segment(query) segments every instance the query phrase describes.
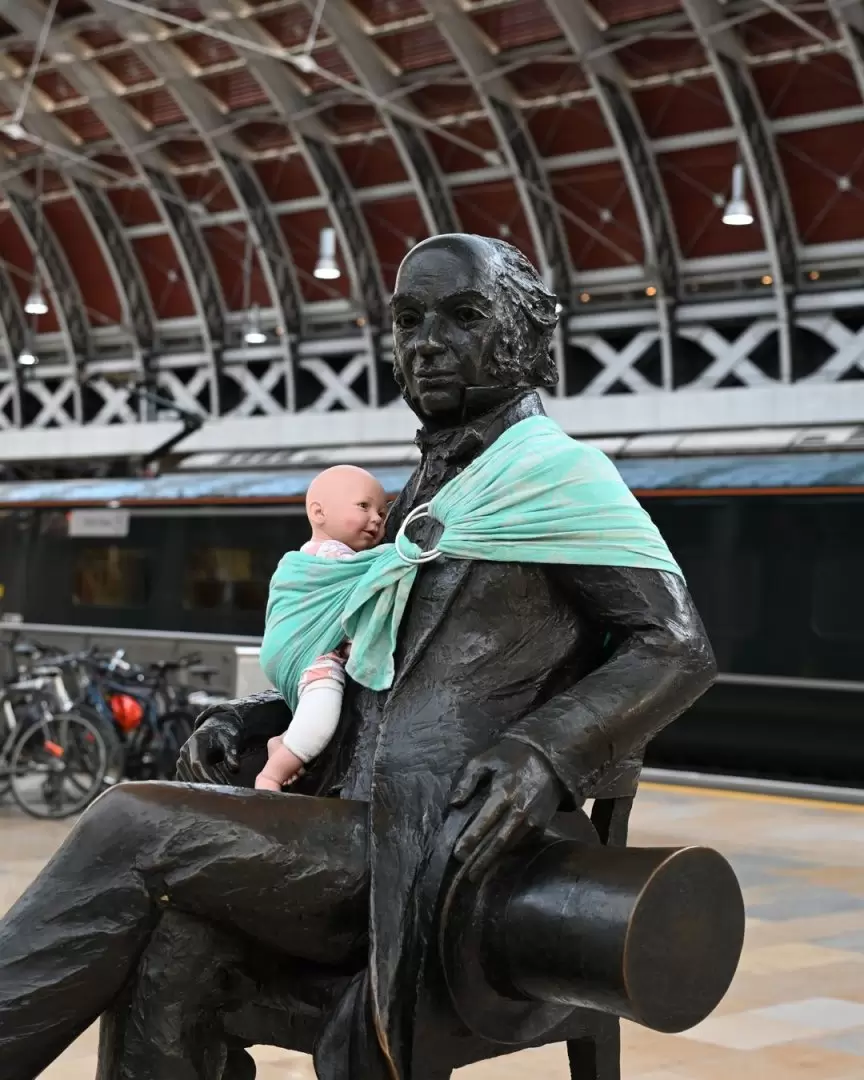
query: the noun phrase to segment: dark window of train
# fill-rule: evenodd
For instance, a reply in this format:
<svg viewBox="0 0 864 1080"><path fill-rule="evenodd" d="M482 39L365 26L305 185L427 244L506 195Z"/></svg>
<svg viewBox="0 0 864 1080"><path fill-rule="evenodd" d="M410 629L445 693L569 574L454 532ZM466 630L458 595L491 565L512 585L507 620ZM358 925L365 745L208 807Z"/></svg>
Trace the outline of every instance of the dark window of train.
<svg viewBox="0 0 864 1080"><path fill-rule="evenodd" d="M861 612L864 607L864 567L860 553L847 553L843 552L824 557L817 561L814 574L812 623L814 632L821 638L835 641L859 642L864 640L864 623L861 618Z"/></svg>
<svg viewBox="0 0 864 1080"><path fill-rule="evenodd" d="M105 607L109 608L140 607L146 605L150 597L151 585L149 560L146 552L112 545L79 548L74 555L73 605L85 607Z"/></svg>
<svg viewBox="0 0 864 1080"><path fill-rule="evenodd" d="M274 567L273 561L260 552L237 548L197 548L189 554L186 564L183 603L185 608L191 610L227 609L245 612L259 612L263 615L266 606L269 583Z"/></svg>

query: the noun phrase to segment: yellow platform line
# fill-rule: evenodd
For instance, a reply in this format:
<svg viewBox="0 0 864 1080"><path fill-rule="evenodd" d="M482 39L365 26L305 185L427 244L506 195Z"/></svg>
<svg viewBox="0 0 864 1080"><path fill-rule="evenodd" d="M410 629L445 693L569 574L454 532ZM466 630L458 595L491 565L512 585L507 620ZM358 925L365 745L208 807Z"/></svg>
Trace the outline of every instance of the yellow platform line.
<svg viewBox="0 0 864 1080"><path fill-rule="evenodd" d="M639 784L639 788L667 793L674 792L690 795L717 797L735 800L760 802L794 806L798 808L810 808L849 813L864 813L864 805L769 794L734 791L720 788L691 786L651 781L644 781Z"/></svg>

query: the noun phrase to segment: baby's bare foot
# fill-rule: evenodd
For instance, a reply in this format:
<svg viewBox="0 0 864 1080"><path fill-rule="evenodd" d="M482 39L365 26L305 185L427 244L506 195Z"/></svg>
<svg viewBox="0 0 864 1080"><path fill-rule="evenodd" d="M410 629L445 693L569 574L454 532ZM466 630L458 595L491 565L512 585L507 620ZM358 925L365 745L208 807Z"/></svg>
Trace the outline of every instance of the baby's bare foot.
<svg viewBox="0 0 864 1080"><path fill-rule="evenodd" d="M255 782L255 790L281 791L282 785L276 780L262 773L257 776Z"/></svg>

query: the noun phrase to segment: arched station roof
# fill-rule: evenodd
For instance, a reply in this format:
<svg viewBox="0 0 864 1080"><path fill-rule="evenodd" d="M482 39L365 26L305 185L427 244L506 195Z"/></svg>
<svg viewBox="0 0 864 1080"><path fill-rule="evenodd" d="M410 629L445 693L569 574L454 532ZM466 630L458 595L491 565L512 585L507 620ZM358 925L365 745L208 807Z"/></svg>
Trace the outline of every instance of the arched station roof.
<svg viewBox="0 0 864 1080"><path fill-rule="evenodd" d="M540 265L565 307L578 315L585 305L656 303L663 311L686 299L774 292L781 310L795 292L860 284L864 266L864 8L858 0L299 0L0 0L0 318L6 355L15 355L31 331L49 338L79 366L130 349L145 357L160 352L182 326L195 325L202 346L216 351L240 339L242 313L258 304L269 330L298 339L336 323L383 327L396 269L407 248L428 234L456 229L506 237ZM743 163L755 224L736 228L722 224L734 164ZM322 227L335 228L342 278L321 282L313 274ZM49 312L32 323L22 308L37 275L49 298Z"/></svg>

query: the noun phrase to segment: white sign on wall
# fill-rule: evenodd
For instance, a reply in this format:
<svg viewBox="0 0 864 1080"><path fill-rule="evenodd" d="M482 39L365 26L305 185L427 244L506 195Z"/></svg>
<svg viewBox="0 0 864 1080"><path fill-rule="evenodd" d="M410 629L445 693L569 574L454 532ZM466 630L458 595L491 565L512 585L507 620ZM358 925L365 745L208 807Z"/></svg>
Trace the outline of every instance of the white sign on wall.
<svg viewBox="0 0 864 1080"><path fill-rule="evenodd" d="M130 511L122 509L75 509L68 514L68 536L75 538L119 538L129 536Z"/></svg>

